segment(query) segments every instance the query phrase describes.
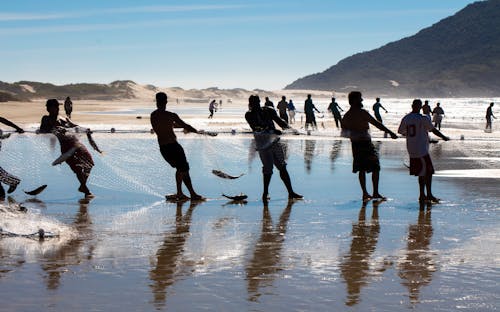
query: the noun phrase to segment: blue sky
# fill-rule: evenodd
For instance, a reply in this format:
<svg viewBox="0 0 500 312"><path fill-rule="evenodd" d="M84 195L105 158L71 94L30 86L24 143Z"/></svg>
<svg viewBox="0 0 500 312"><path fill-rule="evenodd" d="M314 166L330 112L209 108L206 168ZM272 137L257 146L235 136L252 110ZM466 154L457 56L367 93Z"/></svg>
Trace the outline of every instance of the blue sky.
<svg viewBox="0 0 500 312"><path fill-rule="evenodd" d="M205 88L209 87L277 90L305 75L323 71L344 58L356 53L370 50L411 35L455 13L473 1L465 0L392 0L384 1L338 0L196 1L147 1L111 0L61 1L17 0L13 1L1 1L0 8L0 80L8 82L27 80L60 84L84 82L108 83L115 80L130 79L142 84L153 84L160 87Z"/></svg>

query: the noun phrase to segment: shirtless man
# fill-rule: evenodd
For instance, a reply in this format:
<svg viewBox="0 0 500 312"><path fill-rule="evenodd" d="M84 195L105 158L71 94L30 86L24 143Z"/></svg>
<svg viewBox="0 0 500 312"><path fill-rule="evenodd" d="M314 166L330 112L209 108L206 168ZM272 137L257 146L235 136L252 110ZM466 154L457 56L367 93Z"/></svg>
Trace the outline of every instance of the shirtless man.
<svg viewBox="0 0 500 312"><path fill-rule="evenodd" d="M57 138L60 144L61 153L63 154L73 149L75 150L72 155L65 161L76 175L80 184L78 191L84 193L86 197L93 197L93 195L88 188L86 184L91 171L94 165L93 158L85 146L80 142L76 136L67 133L65 129L77 126L68 119L64 120L59 118L59 106L60 104L57 99L49 99L46 103L46 108L49 114L42 117L39 132L42 133L53 133Z"/></svg>
<svg viewBox="0 0 500 312"><path fill-rule="evenodd" d="M182 181L190 191L191 200L203 200L204 198L196 193L193 188L189 172L189 166L182 146L178 143L174 132L174 128L184 128L184 131L198 133L196 129L184 122L177 114L166 110L167 101L167 95L163 92L156 93L156 101L157 109L151 113L150 120L154 131L157 135L160 151L165 160L174 168L176 168L176 175L175 173L177 193L172 195L167 195L166 199L180 201L190 199L182 192Z"/></svg>
<svg viewBox="0 0 500 312"><path fill-rule="evenodd" d="M359 172L359 182L363 193L362 198L364 202L371 199L386 199L378 191L380 166L378 153L372 143L369 131L369 124L373 125L379 129L389 134L394 140L398 136L374 118L369 112L362 108L362 102L363 100L361 92L355 91L351 91L348 96L350 108L344 116L341 123L342 129L342 135L350 138L352 147L353 161L353 173ZM371 195L367 192L366 185L366 173L372 173L373 194Z"/></svg>

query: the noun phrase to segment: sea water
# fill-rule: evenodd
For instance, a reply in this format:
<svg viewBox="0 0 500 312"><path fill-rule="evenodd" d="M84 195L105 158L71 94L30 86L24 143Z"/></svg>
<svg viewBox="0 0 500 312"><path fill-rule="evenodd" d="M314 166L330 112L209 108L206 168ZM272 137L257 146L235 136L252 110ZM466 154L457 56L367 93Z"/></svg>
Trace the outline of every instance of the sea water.
<svg viewBox="0 0 500 312"><path fill-rule="evenodd" d="M289 202L278 172L272 176L269 205L260 202L262 187L261 164L251 136L244 135L209 137L179 134L179 140L187 152L194 188L208 200L197 203L172 203L164 200L164 195L175 192L174 171L161 157L155 136L147 134L95 134L94 139L105 154L93 152L82 134L80 139L92 152L95 163L88 184L96 198L86 200L77 190L79 182L66 164L51 167L51 162L60 155L58 144L51 135L21 134L4 140L0 160L1 167L23 179L18 188L1 207L0 227L20 233L44 227L61 235L44 241L17 237L0 237L0 300L4 311L131 310L227 310L231 311L338 310L346 309L388 311L415 310L498 310L500 268L499 235L499 180L498 141L449 141L431 145L431 156L437 171L433 181L433 192L442 199L441 204L419 207L417 178L408 175L405 140L375 139L374 143L379 152L382 165L380 191L388 201L362 203L357 175L353 174L350 141L336 137L286 135L280 140L286 146L288 167L295 191L304 195L304 200ZM248 194L247 203L231 203L222 195ZM233 180L221 179L210 172L215 169L243 177ZM35 197L22 193L43 184L49 185L46 190ZM25 213L15 211L16 203L29 208ZM487 177L478 176L475 170L493 171Z"/></svg>

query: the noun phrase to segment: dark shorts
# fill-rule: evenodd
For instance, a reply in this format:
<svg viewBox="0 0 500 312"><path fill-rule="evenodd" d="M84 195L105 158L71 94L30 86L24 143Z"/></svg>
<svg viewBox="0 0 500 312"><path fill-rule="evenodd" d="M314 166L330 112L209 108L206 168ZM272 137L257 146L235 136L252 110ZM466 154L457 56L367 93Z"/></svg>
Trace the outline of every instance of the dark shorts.
<svg viewBox="0 0 500 312"><path fill-rule="evenodd" d="M273 163L280 171L284 169L287 164L285 158L286 151L285 150L285 145L280 142L275 142L268 148L263 150L259 150L259 156L263 165L262 170L263 174L273 174Z"/></svg>
<svg viewBox="0 0 500 312"><path fill-rule="evenodd" d="M160 146L160 151L164 159L174 168L180 171L189 171L189 165L186 158L184 151L182 147L179 143L175 142L176 143L165 144Z"/></svg>
<svg viewBox="0 0 500 312"><path fill-rule="evenodd" d="M419 176L425 176L434 174L434 170L432 162L430 157L428 154L424 156L416 158L410 158L410 175Z"/></svg>
<svg viewBox="0 0 500 312"><path fill-rule="evenodd" d="M353 158L353 173L360 171L371 172L376 171L380 171L380 166L378 153L375 148L371 141L364 140L362 141L353 141L351 142Z"/></svg>
<svg viewBox="0 0 500 312"><path fill-rule="evenodd" d="M315 117L314 113L306 113L306 123L315 123L316 121L315 122Z"/></svg>
<svg viewBox="0 0 500 312"><path fill-rule="evenodd" d="M92 169L94 165L93 159L89 151L84 147L82 146L77 149L73 155L66 160L66 162L70 167L73 172L78 175L82 175L88 178Z"/></svg>

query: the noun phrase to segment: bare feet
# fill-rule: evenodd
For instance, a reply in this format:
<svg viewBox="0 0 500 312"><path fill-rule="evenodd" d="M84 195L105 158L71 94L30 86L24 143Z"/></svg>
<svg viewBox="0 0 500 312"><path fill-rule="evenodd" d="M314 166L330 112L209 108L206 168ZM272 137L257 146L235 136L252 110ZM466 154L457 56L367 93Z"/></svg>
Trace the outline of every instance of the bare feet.
<svg viewBox="0 0 500 312"><path fill-rule="evenodd" d="M303 196L294 192L290 193L289 192L289 197L287 198L292 199L303 199Z"/></svg>
<svg viewBox="0 0 500 312"><path fill-rule="evenodd" d="M206 198L198 194L191 194L191 201L202 201L206 200Z"/></svg>
<svg viewBox="0 0 500 312"><path fill-rule="evenodd" d="M265 203L269 202L270 198L270 197L267 193L263 193L262 197L262 201Z"/></svg>
<svg viewBox="0 0 500 312"><path fill-rule="evenodd" d="M382 195L378 193L374 194L372 196L373 199L386 200L387 198Z"/></svg>
<svg viewBox="0 0 500 312"><path fill-rule="evenodd" d="M429 196L428 195L426 200L431 203L439 203L440 201L440 199L435 197L432 195Z"/></svg>
<svg viewBox="0 0 500 312"><path fill-rule="evenodd" d="M176 202L181 201L186 201L190 199L189 197L181 193L182 194L174 194L166 195L165 197L167 200Z"/></svg>
<svg viewBox="0 0 500 312"><path fill-rule="evenodd" d="M372 196L370 194L366 193L364 193L362 197L363 202L366 202L372 199Z"/></svg>

